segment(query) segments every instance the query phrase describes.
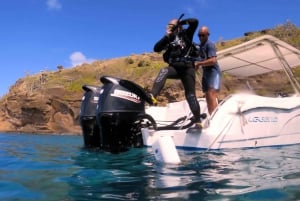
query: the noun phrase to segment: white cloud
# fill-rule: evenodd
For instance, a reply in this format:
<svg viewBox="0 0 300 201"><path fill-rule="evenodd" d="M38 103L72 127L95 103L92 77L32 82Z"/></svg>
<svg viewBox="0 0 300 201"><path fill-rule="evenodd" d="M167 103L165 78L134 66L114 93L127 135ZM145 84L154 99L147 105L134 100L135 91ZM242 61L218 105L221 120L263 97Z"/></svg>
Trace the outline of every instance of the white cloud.
<svg viewBox="0 0 300 201"><path fill-rule="evenodd" d="M51 10L60 10L62 8L62 4L58 1L60 0L47 0L46 5L47 3L47 7Z"/></svg>
<svg viewBox="0 0 300 201"><path fill-rule="evenodd" d="M70 56L69 58L72 66L80 65L84 63L90 63L94 61L94 59L88 58L82 53L78 51L77 52L73 52Z"/></svg>
<svg viewBox="0 0 300 201"><path fill-rule="evenodd" d="M186 2L184 7L183 7L186 14L188 14L190 16L194 16L199 14L200 13L201 15L201 10L198 9L200 8L202 9L207 7L211 1L207 0L192 0L194 1L189 1L187 4Z"/></svg>

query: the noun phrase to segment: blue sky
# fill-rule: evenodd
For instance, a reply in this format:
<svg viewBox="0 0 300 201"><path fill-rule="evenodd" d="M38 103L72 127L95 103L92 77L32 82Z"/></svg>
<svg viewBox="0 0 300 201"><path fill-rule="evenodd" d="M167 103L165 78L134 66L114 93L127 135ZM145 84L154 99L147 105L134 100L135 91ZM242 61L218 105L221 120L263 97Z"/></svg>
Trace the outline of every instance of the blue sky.
<svg viewBox="0 0 300 201"><path fill-rule="evenodd" d="M13 85L19 78L37 73L43 70L56 71L58 65L70 68L84 62L88 63L94 61L126 56L148 52L152 52L154 43L163 36L166 25L170 19L177 18L181 13L185 13L185 18L194 17L199 20L199 26L205 25L209 27L211 32L210 39L215 42L221 39L228 40L240 37L246 32L272 28L290 21L299 27L300 23L299 9L300 5L300 0L254 0L250 1L234 0L153 0L149 1L137 0L15 0L2 0L0 7L0 22L1 26L0 37L0 45L1 49L0 58L1 65L0 72L0 97L9 91L9 87ZM198 42L196 36L193 41Z"/></svg>

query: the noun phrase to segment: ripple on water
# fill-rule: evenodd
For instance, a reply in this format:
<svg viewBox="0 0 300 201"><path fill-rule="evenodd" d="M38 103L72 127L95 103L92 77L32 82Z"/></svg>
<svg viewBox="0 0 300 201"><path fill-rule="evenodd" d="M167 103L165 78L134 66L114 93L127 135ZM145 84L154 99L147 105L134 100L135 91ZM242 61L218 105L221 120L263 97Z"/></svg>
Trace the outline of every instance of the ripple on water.
<svg viewBox="0 0 300 201"><path fill-rule="evenodd" d="M179 154L183 162L178 165L168 165L157 162L150 148L132 149L128 152L120 154L112 154L96 151L88 151L82 148L82 141L81 136L22 135L6 134L0 134L0 200L62 200L66 201L81 200L195 200L283 200L300 200L300 149L296 146L273 148L266 148L243 150L205 151L193 152L179 150Z"/></svg>

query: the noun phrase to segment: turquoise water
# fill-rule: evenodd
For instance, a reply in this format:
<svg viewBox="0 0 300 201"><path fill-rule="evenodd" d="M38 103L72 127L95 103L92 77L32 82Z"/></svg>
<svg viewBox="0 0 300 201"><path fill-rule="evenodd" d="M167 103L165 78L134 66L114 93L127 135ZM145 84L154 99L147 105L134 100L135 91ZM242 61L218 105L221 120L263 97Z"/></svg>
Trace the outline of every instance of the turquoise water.
<svg viewBox="0 0 300 201"><path fill-rule="evenodd" d="M176 201L185 200L252 201L270 200L274 201L291 200L300 200L300 145L272 148L266 148L242 150L241 149L218 152L189 152L180 150L179 153L183 163L179 165L166 165L156 162L150 148L133 149L126 153L115 155L102 152L93 152L82 149L82 136L77 136L10 134L0 133L0 200L15 201L31 200L54 201L122 200L172 200Z"/></svg>

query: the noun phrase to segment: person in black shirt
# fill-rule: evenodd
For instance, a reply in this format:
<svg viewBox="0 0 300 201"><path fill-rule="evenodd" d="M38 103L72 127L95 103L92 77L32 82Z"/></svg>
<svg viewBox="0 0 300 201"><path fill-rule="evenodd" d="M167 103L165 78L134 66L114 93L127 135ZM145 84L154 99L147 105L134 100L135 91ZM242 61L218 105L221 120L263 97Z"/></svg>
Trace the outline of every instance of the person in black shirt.
<svg viewBox="0 0 300 201"><path fill-rule="evenodd" d="M163 58L166 63L168 63L168 66L161 69L155 80L151 91L152 99L155 104L156 100L155 99L162 89L167 79L180 79L184 87L186 99L193 114L193 118L194 122L201 122L200 110L200 106L196 96L195 81L195 69L194 62L187 60L188 57L192 56L193 52L193 36L197 28L198 24L198 20L194 18L191 18L179 21L177 19L173 19L169 22L167 26L165 35L154 45L154 51L157 52L165 51L163 55ZM184 25L188 25L186 29L184 29Z"/></svg>

